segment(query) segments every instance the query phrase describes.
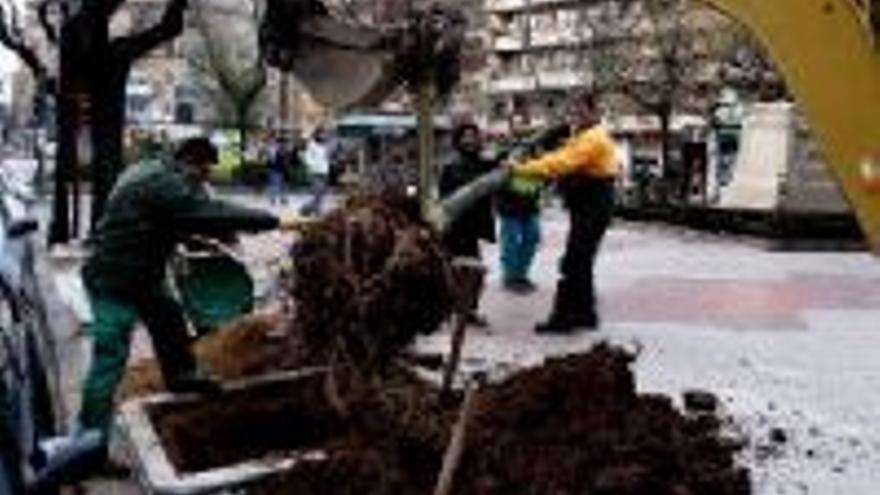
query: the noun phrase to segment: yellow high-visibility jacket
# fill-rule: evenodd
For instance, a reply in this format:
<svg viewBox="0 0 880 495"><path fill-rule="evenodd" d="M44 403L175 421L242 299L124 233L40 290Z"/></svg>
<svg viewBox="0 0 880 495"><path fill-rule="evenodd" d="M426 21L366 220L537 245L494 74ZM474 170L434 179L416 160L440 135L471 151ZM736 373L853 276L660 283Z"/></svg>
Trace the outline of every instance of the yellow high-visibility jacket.
<svg viewBox="0 0 880 495"><path fill-rule="evenodd" d="M597 125L587 130L581 132L568 140L562 147L533 159L527 161L514 167L514 172L518 174L536 176L553 179L569 175L580 174L597 178L615 178L619 173L620 166L616 151L616 147L612 138L607 131Z"/></svg>

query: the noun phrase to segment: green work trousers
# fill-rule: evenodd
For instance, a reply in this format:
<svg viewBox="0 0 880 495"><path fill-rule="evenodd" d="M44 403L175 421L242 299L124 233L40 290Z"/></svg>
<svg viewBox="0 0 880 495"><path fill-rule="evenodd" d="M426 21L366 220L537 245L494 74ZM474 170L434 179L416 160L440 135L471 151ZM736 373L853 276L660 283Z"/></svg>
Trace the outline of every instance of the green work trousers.
<svg viewBox="0 0 880 495"><path fill-rule="evenodd" d="M195 370L195 362L189 346L191 340L181 307L165 288L159 287L134 294L122 296L88 289L88 295L93 314L93 321L90 330L93 341L93 350L90 368L85 382L78 422L84 428L99 428L108 433L111 425L115 393L124 373L128 359L131 335L137 320L143 321L147 328L166 383Z"/></svg>

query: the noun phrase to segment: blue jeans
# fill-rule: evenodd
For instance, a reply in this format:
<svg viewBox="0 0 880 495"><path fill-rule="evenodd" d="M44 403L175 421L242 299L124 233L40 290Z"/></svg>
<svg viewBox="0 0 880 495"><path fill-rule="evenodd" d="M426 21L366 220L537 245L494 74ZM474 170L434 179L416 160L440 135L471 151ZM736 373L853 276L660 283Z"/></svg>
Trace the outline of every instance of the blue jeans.
<svg viewBox="0 0 880 495"><path fill-rule="evenodd" d="M270 202L273 204L279 202L283 203L285 199L284 196L284 176L283 172L275 170L269 170L268 175L268 191Z"/></svg>
<svg viewBox="0 0 880 495"><path fill-rule="evenodd" d="M501 267L504 280L509 281L528 279L528 273L540 242L540 235L539 216L536 214L523 216L500 216Z"/></svg>

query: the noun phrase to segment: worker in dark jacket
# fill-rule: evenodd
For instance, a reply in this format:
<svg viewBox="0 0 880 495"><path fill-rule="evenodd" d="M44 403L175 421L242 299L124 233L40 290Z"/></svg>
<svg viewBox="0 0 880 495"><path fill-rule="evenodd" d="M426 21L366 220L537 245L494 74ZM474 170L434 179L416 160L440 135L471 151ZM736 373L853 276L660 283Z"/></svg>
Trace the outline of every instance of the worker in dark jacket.
<svg viewBox="0 0 880 495"><path fill-rule="evenodd" d="M479 127L470 121L456 126L452 135L452 143L456 153L455 159L444 167L441 174L439 185L441 197L447 197L463 186L468 184L494 168L494 163L482 157L482 138ZM454 220L444 235L444 241L452 256L480 258L479 240L495 242L495 229L492 200L488 197L475 204ZM474 307L474 311L470 316L469 323L476 326L487 326L486 319L479 315Z"/></svg>
<svg viewBox="0 0 880 495"><path fill-rule="evenodd" d="M619 163L615 144L608 132L599 126L599 115L594 97L589 94L579 96L573 108L571 123L575 135L556 150L513 167L513 174L557 180L570 220L566 249L562 259L553 309L548 320L535 327L537 333L569 333L580 328L595 329L599 323L596 307L594 283L594 262L601 241L611 221L614 203L615 180L619 173Z"/></svg>
<svg viewBox="0 0 880 495"><path fill-rule="evenodd" d="M123 374L128 356L131 332L137 320L143 321L149 333L167 387L173 392L212 392L220 389L216 383L198 371L190 347L190 339L182 309L166 287L166 269L176 245L192 234L223 236L239 231L255 232L291 226L292 220L282 220L271 214L209 198L205 186L210 168L217 160L217 150L206 138L194 138L184 142L176 153L174 163L146 162L129 167L117 181L93 236L93 250L83 269L83 278L93 312L91 330L93 349L91 365L85 382L78 421L80 429L108 431L112 417L114 394Z"/></svg>

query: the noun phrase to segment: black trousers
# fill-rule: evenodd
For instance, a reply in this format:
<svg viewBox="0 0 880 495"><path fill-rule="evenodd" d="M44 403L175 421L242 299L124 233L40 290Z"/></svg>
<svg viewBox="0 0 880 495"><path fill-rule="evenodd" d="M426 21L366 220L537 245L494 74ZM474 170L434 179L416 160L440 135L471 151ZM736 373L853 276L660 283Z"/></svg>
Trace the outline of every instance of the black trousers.
<svg viewBox="0 0 880 495"><path fill-rule="evenodd" d="M147 329L164 377L167 381L195 371L196 366L195 359L190 348L192 340L188 332L188 327L184 312L178 301L165 290L156 290L132 298L138 312Z"/></svg>
<svg viewBox="0 0 880 495"><path fill-rule="evenodd" d="M615 188L613 179L597 179L586 177L571 177L562 182L561 190L570 219L570 225L565 251L560 264L560 272L551 319L557 321L573 320L586 321L597 319L594 279L594 264L599 247L613 217Z"/></svg>

